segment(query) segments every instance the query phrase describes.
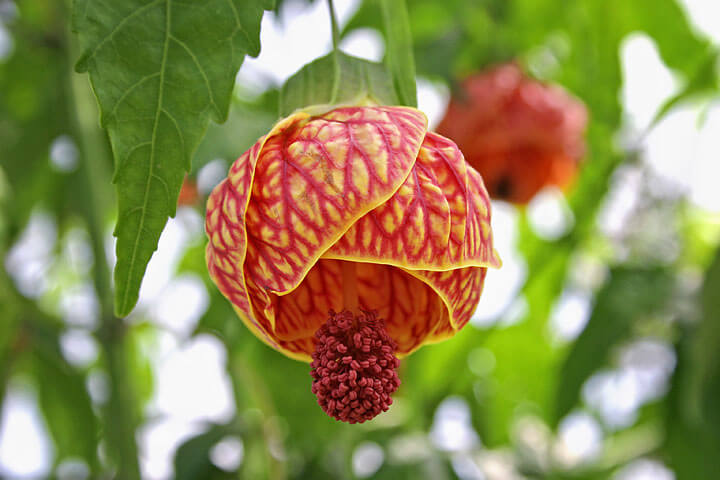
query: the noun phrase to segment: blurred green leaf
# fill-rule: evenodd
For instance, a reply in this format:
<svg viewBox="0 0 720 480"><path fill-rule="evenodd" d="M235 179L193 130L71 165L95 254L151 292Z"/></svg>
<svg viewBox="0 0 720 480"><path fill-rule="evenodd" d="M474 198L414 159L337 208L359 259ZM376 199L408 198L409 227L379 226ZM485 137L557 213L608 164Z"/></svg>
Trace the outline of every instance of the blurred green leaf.
<svg viewBox="0 0 720 480"><path fill-rule="evenodd" d="M256 142L259 138L267 133L278 120L278 105L279 89L272 88L251 101L235 99L232 103L227 121L221 125L211 123L206 134L198 148L193 161L192 173L196 173L206 164L219 158L227 161L228 165L239 157Z"/></svg>
<svg viewBox="0 0 720 480"><path fill-rule="evenodd" d="M206 432L191 438L180 445L175 453L174 463L176 480L188 480L201 479L215 480L237 478L236 473L223 471L213 464L210 458L210 450L225 437L232 434L238 435L237 430L225 425L213 425Z"/></svg>
<svg viewBox="0 0 720 480"><path fill-rule="evenodd" d="M613 477L610 476L612 472L610 471L590 472L584 471L579 473L565 472L556 472L543 477L544 480L606 480Z"/></svg>
<svg viewBox="0 0 720 480"><path fill-rule="evenodd" d="M260 52L259 31L263 10L272 8L273 0L231 1L215 0L201 5L165 0L135 0L126 2L78 0L74 3L73 26L78 35L83 52L76 70L89 73L101 110L101 124L108 129L116 161L115 181L119 199L119 213L115 234L118 238L115 277L115 311L118 316L127 315L134 307L147 263L157 247L158 239L169 217L174 215L179 191L185 174L190 168L191 158L211 119L219 123L226 119L236 73L246 54L255 56Z"/></svg>
<svg viewBox="0 0 720 480"><path fill-rule="evenodd" d="M720 438L720 413L717 409L717 400L720 396L720 332L720 249L718 249L714 259L706 273L700 297L700 302L702 317L694 332L694 341L691 360L694 366L690 379L690 394L694 400L696 419L705 423L708 429L712 431Z"/></svg>
<svg viewBox="0 0 720 480"><path fill-rule="evenodd" d="M706 274L701 295L701 302L703 317L697 333L698 349L698 356L702 366L700 372L702 379L702 407L704 415L709 424L710 429L720 438L720 411L717 407L720 396L720 247L712 264Z"/></svg>
<svg viewBox="0 0 720 480"><path fill-rule="evenodd" d="M720 458L717 454L720 449L720 433L707 424L698 408L693 382L697 365L693 360L693 337L686 332L678 345L679 357L670 391L667 398L665 415L666 429L665 441L662 450L666 462L673 470L678 480L692 480L704 478L712 478L720 468Z"/></svg>
<svg viewBox="0 0 720 480"><path fill-rule="evenodd" d="M469 324L451 340L437 344L425 346L401 362L401 377L403 382L398 393L405 402L404 407L410 410L406 426L429 431L434 420L435 411L440 403L449 395L460 396L466 400L473 414L472 422L479 432L485 432L487 428L482 401L486 395L491 395L492 383L491 375L494 365L488 363L486 374L479 376L471 371L470 364L479 353L484 359L492 363L492 354L484 347L484 343L493 331L481 331ZM463 372L456 375L449 375L448 372Z"/></svg>
<svg viewBox="0 0 720 480"><path fill-rule="evenodd" d="M667 434L663 451L678 480L693 480L697 478L713 478L720 468L720 458L717 454L720 449L720 415L717 408L717 400L720 396L720 313L720 249L718 249L714 259L707 271L700 297L701 311L700 323L694 326L685 326L678 347L678 361L667 403L666 422Z"/></svg>
<svg viewBox="0 0 720 480"><path fill-rule="evenodd" d="M578 402L583 384L597 370L608 362L611 349L632 332L633 325L640 319L649 316L662 309L672 290L673 280L671 272L664 268L639 269L620 267L611 271L608 281L596 296L595 305L585 328L572 346L559 370L559 382L556 390L554 420L555 424L573 409Z"/></svg>
<svg viewBox="0 0 720 480"><path fill-rule="evenodd" d="M13 47L11 55L0 63L0 160L12 189L13 208L6 211L5 221L10 235L15 236L26 223L33 208L41 206L61 218L70 210L67 200L73 192L71 183L77 181L77 172L62 172L51 166L50 151L53 141L62 135L70 135L69 118L72 105L66 87L69 71L64 21L66 17L63 3L49 0L40 0L36 3L22 2L19 6L19 17L7 27L11 35Z"/></svg>
<svg viewBox="0 0 720 480"><path fill-rule="evenodd" d="M0 305L4 307L3 320L0 324L0 411L2 411L2 407L5 397L7 386L15 366L15 362L21 353L23 349L27 346L28 340L19 317L23 314L22 304L16 296L11 286L10 279L4 274L0 272Z"/></svg>
<svg viewBox="0 0 720 480"><path fill-rule="evenodd" d="M399 104L392 82L382 65L337 52L320 58L305 66L288 80L281 90L279 99L281 116L285 117L294 111L308 106L322 105L360 104L370 101L381 104L392 105Z"/></svg>
<svg viewBox="0 0 720 480"><path fill-rule="evenodd" d="M156 329L151 323L142 323L133 325L126 330L123 340L126 359L125 369L129 372L129 379L132 383L134 396L133 400L137 404L135 410L139 412L144 410L146 403L150 400L154 390L154 376L149 354L155 346L157 341Z"/></svg>
<svg viewBox="0 0 720 480"><path fill-rule="evenodd" d="M413 107L417 107L417 99L415 75L415 67L411 33L405 0L380 0L380 4L386 41L386 51L385 62L392 77L396 92L401 104Z"/></svg>
<svg viewBox="0 0 720 480"><path fill-rule="evenodd" d="M22 342L22 332L19 327L19 317L22 309L14 290L11 279L8 274L5 265L8 242L8 228L7 221L8 211L11 207L9 187L4 171L0 166L0 305L4 306L3 319L0 323L0 413L2 410L6 388L10 377L12 365L17 355L18 347Z"/></svg>
<svg viewBox="0 0 720 480"><path fill-rule="evenodd" d="M647 33L656 43L663 61L671 68L678 70L688 76L692 76L705 62L707 57L714 49L709 39L703 38L691 24L680 1L674 0L639 0L623 1L615 0L613 7L617 9L624 22L627 33L639 30Z"/></svg>
<svg viewBox="0 0 720 480"><path fill-rule="evenodd" d="M96 471L98 467L97 453L99 436L98 424L86 386L86 376L69 364L62 355L59 345L59 330L48 325L36 324L30 329L33 343L32 358L32 368L30 372L34 377L38 393L39 405L55 445L57 463L70 458L80 458L86 462L92 471Z"/></svg>
<svg viewBox="0 0 720 480"><path fill-rule="evenodd" d="M200 319L193 334L208 333L213 334L226 344L229 350L239 349L243 348L240 343L243 336L252 336L233 309L231 303L222 295L208 275L205 260L205 241L189 246L178 266L178 273L191 272L202 278L210 295L209 307Z"/></svg>
<svg viewBox="0 0 720 480"><path fill-rule="evenodd" d="M0 165L0 251L4 254L7 248L9 239L8 230L9 230L8 219L12 205L11 194L11 188L4 170ZM4 260L0 260L0 263L4 263Z"/></svg>
<svg viewBox="0 0 720 480"><path fill-rule="evenodd" d="M718 93L720 87L720 83L717 74L717 67L720 55L717 51L712 51L687 83L680 91L664 102L654 117L648 129L653 127L670 111L675 107L683 102L697 97L706 96L711 96Z"/></svg>

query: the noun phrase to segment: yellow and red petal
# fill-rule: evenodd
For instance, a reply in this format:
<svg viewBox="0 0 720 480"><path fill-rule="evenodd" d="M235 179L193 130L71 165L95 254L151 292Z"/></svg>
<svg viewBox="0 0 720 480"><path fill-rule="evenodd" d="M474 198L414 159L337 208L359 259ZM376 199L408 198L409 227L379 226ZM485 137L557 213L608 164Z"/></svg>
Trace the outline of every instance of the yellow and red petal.
<svg viewBox="0 0 720 480"><path fill-rule="evenodd" d="M266 325L261 325L263 318L252 315L252 308L245 278L245 268L247 252L247 232L245 214L249 205L258 155L268 137L307 117L305 113L296 113L278 122L267 136L262 137L231 166L228 177L215 187L208 199L205 228L210 240L206 248L206 258L209 274L225 297L230 300L234 308L247 327L262 340L273 348L279 348Z"/></svg>
<svg viewBox="0 0 720 480"><path fill-rule="evenodd" d="M361 308L377 311L379 316L385 320L388 332L398 344L397 355L403 357L425 344L443 340L451 336L468 322L480 297L487 268L469 267L446 271L407 270L384 264L356 263L358 300ZM261 319L256 325L261 329L260 334L272 337L274 342L269 344L294 358L309 362L313 347L312 338L315 332L327 319L328 310L343 310L342 260L320 259L297 288L288 294L280 296L261 290L248 281L255 317ZM270 328L268 317L275 318L275 329Z"/></svg>
<svg viewBox="0 0 720 480"><path fill-rule="evenodd" d="M228 178L224 180L212 191L207 204L206 227L210 240L206 248L206 261L209 273L223 295L230 300L235 309L251 331L275 349L279 347L267 330L261 326L253 315L245 281L244 268L247 247L245 222L243 216L249 197L254 160L251 150L247 150L232 166Z"/></svg>
<svg viewBox="0 0 720 480"><path fill-rule="evenodd" d="M467 165L460 151L453 142L439 135L428 132L420 149L416 163L405 181L390 199L358 220L347 232L323 257L364 262L385 263L409 269L446 270L467 266L500 267L499 258L493 247L490 219L490 201L479 174Z"/></svg>
<svg viewBox="0 0 720 480"><path fill-rule="evenodd" d="M269 292L286 292L295 288L314 264L318 257L360 217L391 197L407 176L414 163L427 126L427 120L420 111L401 107L340 108L317 118L301 112L284 119L233 164L227 179L215 188L208 201L206 227L210 240L206 253L209 272L221 291L234 305L249 328L270 345L278 349L274 331L275 314L269 310L263 315L251 306L249 289L255 299Z"/></svg>
<svg viewBox="0 0 720 480"><path fill-rule="evenodd" d="M434 290L444 303L449 313L449 321L439 323L431 336L426 339L424 343L430 343L440 341L452 335L464 327L469 321L479 301L482 291L487 268L475 267L467 267L448 271L406 270L410 274L424 282Z"/></svg>
<svg viewBox="0 0 720 480"><path fill-rule="evenodd" d="M358 262L356 266L359 307L370 310L377 310L379 316L385 320L388 332L398 344L397 354L402 357L420 347L442 325L450 325L447 305L428 281L401 269L389 265ZM291 357L308 361L313 350L312 337L317 329L326 322L329 309L340 311L343 307L341 260L320 259L297 288L285 295L279 296L251 286L250 290L256 317L266 318L272 315L275 319L275 330L263 330L273 337L279 348Z"/></svg>
<svg viewBox="0 0 720 480"><path fill-rule="evenodd" d="M317 117L300 112L282 121L233 165L227 179L214 190L209 200L206 226L210 241L207 250L208 271L251 331L272 347L293 358L309 361L313 347L312 335L326 321L329 310L343 309L342 260L356 262L358 301L362 308L377 310L398 346L397 354L406 355L423 344L443 339L466 324L479 298L487 267L500 265L492 244L489 201L480 175L467 165L452 141L426 131L426 118L418 111L402 107L355 107L338 109Z"/></svg>
<svg viewBox="0 0 720 480"><path fill-rule="evenodd" d="M268 135L258 155L252 188L252 200L246 212L248 247L246 266L247 275L261 288L279 294L287 293L296 287L319 257L339 239L358 218L385 202L405 180L415 162L427 125L426 117L417 110L401 107L348 107L334 110L322 116L304 118Z"/></svg>

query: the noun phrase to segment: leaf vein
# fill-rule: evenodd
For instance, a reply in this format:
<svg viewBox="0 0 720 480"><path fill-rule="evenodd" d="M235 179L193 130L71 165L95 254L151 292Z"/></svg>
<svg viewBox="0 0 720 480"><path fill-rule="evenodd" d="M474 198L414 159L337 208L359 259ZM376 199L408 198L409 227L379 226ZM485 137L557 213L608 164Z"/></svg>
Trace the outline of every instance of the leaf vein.
<svg viewBox="0 0 720 480"><path fill-rule="evenodd" d="M196 56L186 44L176 37L170 33L170 39L174 41L183 48L193 61L198 71L202 76L207 90L211 105L213 106L219 116L220 115L220 111L215 101L210 84L209 79L204 69Z"/></svg>
<svg viewBox="0 0 720 480"><path fill-rule="evenodd" d="M109 113L108 118L114 118L118 107L124 102L126 98L132 91L145 82L150 79L160 75L159 71L152 74L147 75L143 77L126 89L117 101L113 107L110 114Z"/></svg>
<svg viewBox="0 0 720 480"><path fill-rule="evenodd" d="M145 141L134 146L130 149L128 151L126 155L125 156L125 161L127 161L132 154L137 150L141 148L152 144L151 143L150 141Z"/></svg>
<svg viewBox="0 0 720 480"><path fill-rule="evenodd" d="M161 184L164 188L168 204L169 206L171 202L170 195L170 191L169 187L167 183L162 177L158 175L153 173L152 175L151 173L151 178L153 178L159 182L161 183Z"/></svg>
<svg viewBox="0 0 720 480"><path fill-rule="evenodd" d="M183 157L185 153L184 138L178 121L173 114L172 114L166 109L164 108L160 110L170 119L174 126L178 134L179 140L183 155ZM189 164L188 167L189 169Z"/></svg>
<svg viewBox="0 0 720 480"><path fill-rule="evenodd" d="M169 40L171 33L171 8L172 0L166 0L166 16L165 39L163 49L163 55L160 67L160 77L157 106L151 140L151 148L147 179L138 231L136 234L127 274L124 284L125 288L122 305L125 311L130 290L128 287L135 265L141 234L143 230L147 211L147 207L154 166L157 129L161 113L163 109L163 91Z"/></svg>
<svg viewBox="0 0 720 480"><path fill-rule="evenodd" d="M230 6L233 12L235 18L236 24L236 28L229 37L231 41L235 35L238 31L242 31L249 43L252 43L248 33L243 26L240 18L239 13L232 0L227 0L227 2Z"/></svg>
<svg viewBox="0 0 720 480"><path fill-rule="evenodd" d="M144 6L139 8L128 15L124 18L114 27L112 31L97 44L87 56L87 60L91 59L97 52L101 48L109 41L113 38L115 34L119 32L122 28L129 20L162 2L163 0L154 0Z"/></svg>

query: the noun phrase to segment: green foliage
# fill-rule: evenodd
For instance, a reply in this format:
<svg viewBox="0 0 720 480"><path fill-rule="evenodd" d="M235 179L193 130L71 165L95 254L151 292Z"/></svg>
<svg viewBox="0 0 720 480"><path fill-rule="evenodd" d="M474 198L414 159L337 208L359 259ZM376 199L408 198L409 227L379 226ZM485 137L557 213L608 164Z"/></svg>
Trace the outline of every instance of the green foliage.
<svg viewBox="0 0 720 480"><path fill-rule="evenodd" d="M717 400L720 393L720 357L717 346L720 339L720 301L718 297L720 290L720 249L718 249L715 258L706 273L700 297L701 315L698 324L686 327L678 345L679 360L671 391L668 396L666 420L667 434L663 452L680 480L712 477L720 467L720 460L716 453L720 447L720 425L717 407Z"/></svg>
<svg viewBox="0 0 720 480"><path fill-rule="evenodd" d="M370 101L379 104L394 105L399 103L392 81L381 65L338 52L318 59L307 65L289 79L281 89L279 102L281 118L305 106L319 105L360 104Z"/></svg>
<svg viewBox="0 0 720 480"><path fill-rule="evenodd" d="M381 0L380 3L383 21L386 43L386 63L402 105L417 107L417 99L415 77L415 65L412 50L412 41L406 4L405 0Z"/></svg>
<svg viewBox="0 0 720 480"><path fill-rule="evenodd" d="M714 431L720 433L720 412L716 409L717 399L720 395L720 351L717 347L720 340L720 296L720 253L719 249L713 262L707 272L701 294L702 317L697 334L697 347L699 364L703 366L699 371L700 379L696 385L701 402L703 416L710 422L710 428Z"/></svg>
<svg viewBox="0 0 720 480"><path fill-rule="evenodd" d="M115 270L115 311L117 316L126 316L135 305L147 263L155 250L161 233L169 217L174 216L179 192L185 173L190 170L191 159L211 119L219 123L226 119L235 76L246 54L255 56L260 52L259 25L264 9L272 8L271 0L231 1L217 0L203 5L166 0L124 2L77 0L74 5L73 28L77 31L83 53L77 64L78 72L89 72L101 110L101 123L108 130L116 163L114 181L117 187L119 211L116 229L118 261Z"/></svg>
<svg viewBox="0 0 720 480"><path fill-rule="evenodd" d="M72 107L67 88L68 57L65 48L64 23L64 8L61 2L43 0L31 5L22 4L21 16L16 29L15 53L4 63L0 62L0 159L12 192L14 207L5 212L9 233L14 234L23 226L32 209L40 205L60 215L66 214L69 206L67 201L70 181L76 180L72 173L64 173L50 167L49 158L51 142L61 135L69 135L68 118Z"/></svg>
<svg viewBox="0 0 720 480"><path fill-rule="evenodd" d="M621 340L629 337L633 327L639 320L650 317L665 308L664 303L672 292L672 282L673 278L667 270L662 268L647 269L627 268L623 267L612 271L606 284L598 293L596 299L597 304L584 330L572 346L560 368L559 375L560 380L557 389L555 403L555 422L559 421L577 404L583 384L593 373L609 361L608 355L613 347Z"/></svg>
<svg viewBox="0 0 720 480"><path fill-rule="evenodd" d="M696 71L688 80L684 88L679 92L666 101L658 111L651 125L651 127L656 125L666 114L676 106L685 101L697 98L709 97L717 94L720 88L716 72L718 63L720 57L717 51L711 50L699 66Z"/></svg>
<svg viewBox="0 0 720 480"><path fill-rule="evenodd" d="M182 444L177 450L175 457L175 471L179 473L175 478L178 480L191 480L199 478L214 480L217 479L227 479L236 478L235 473L225 472L214 465L210 459L210 450L225 437L233 433L233 429L227 426L215 425L202 434L194 437Z"/></svg>
<svg viewBox="0 0 720 480"><path fill-rule="evenodd" d="M57 331L36 331L33 335L54 335L48 338L36 339L36 345L44 345L44 348L38 348L33 360L32 370L37 379L38 400L54 442L58 449L56 459L57 463L73 457L84 459L94 472L98 469L97 451L98 445L98 426L89 395L85 387L86 376L67 363L59 350Z"/></svg>
<svg viewBox="0 0 720 480"><path fill-rule="evenodd" d="M275 89L270 89L258 98L249 100L234 99L227 121L222 125L211 123L205 136L198 148L193 160L191 174L195 174L204 166L211 161L219 158L229 161L233 161L239 156L239 152L243 152L255 143L258 139L269 131L278 119L277 109L279 92Z"/></svg>

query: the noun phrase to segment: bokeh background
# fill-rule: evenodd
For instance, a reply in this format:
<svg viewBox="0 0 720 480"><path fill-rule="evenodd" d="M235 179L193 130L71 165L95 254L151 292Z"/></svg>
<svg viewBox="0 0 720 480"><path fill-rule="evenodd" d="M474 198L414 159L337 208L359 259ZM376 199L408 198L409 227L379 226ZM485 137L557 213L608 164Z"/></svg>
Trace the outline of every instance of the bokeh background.
<svg viewBox="0 0 720 480"><path fill-rule="evenodd" d="M211 126L193 161L190 179L196 186L166 228L144 279L139 305L129 317L110 324L101 321L102 299L114 260L112 160L86 76L72 72L79 51L69 28L69 3L58 0L0 0L0 311L0 475L4 478L112 478L114 452L108 452L108 432L122 432L126 456L137 457L143 478L349 479L353 478L693 480L715 478L720 468L720 255L720 95L719 91L720 5L716 0L442 0L408 0L418 71L419 106L436 126L459 79L501 61L516 60L538 79L558 83L585 102L589 110L588 149L576 183L565 193L548 187L522 209L503 202L493 202L493 230L504 267L488 274L485 291L470 325L449 342L425 347L402 363L402 385L389 412L366 424L351 426L334 422L319 409L310 390L309 367L268 349L245 329L205 272L203 218L206 197L232 162L277 120L278 89L300 66L330 51L330 26L325 1L285 0L263 18L260 57L246 60L239 72L229 121ZM374 1L336 0L345 52L380 62L385 48ZM102 199L102 218L91 220L90 199Z"/></svg>

